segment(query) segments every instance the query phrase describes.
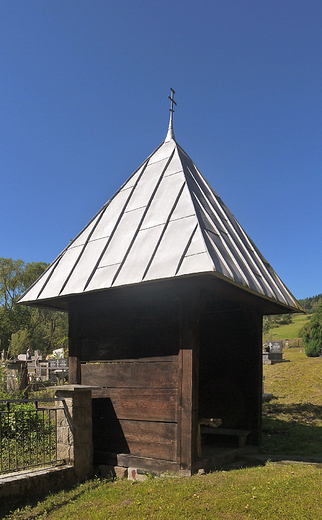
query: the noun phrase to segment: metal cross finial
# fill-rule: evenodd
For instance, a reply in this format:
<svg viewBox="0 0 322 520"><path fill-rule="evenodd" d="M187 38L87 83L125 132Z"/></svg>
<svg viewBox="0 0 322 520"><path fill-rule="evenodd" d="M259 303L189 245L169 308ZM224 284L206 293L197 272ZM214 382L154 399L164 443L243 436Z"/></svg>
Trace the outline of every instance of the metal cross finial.
<svg viewBox="0 0 322 520"><path fill-rule="evenodd" d="M171 102L170 114L170 118L167 136L166 137L166 142L172 139L174 139L173 126L173 121L174 105L178 106L176 105L178 104L174 101L174 97L175 91L171 88L170 87L171 92L171 96L168 96Z"/></svg>
<svg viewBox="0 0 322 520"><path fill-rule="evenodd" d="M177 104L174 100L174 96L175 92L172 88L170 88L171 92L171 96L168 96L169 100L170 98L171 104L171 108L169 109L172 114L173 114L174 111L173 104L177 106Z"/></svg>

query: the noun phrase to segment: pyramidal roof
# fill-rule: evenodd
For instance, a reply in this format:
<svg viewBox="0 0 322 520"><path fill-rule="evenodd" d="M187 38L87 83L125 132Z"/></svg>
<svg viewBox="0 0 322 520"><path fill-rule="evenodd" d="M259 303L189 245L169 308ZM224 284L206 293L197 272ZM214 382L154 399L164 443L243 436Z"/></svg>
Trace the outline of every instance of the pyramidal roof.
<svg viewBox="0 0 322 520"><path fill-rule="evenodd" d="M46 305L55 300L73 295L154 281L209 273L265 298L293 309L299 309L299 305L228 209L201 174L196 166L175 140L172 121L173 97L167 138L143 163L100 210L88 224L52 263L44 273L20 298L19 303Z"/></svg>

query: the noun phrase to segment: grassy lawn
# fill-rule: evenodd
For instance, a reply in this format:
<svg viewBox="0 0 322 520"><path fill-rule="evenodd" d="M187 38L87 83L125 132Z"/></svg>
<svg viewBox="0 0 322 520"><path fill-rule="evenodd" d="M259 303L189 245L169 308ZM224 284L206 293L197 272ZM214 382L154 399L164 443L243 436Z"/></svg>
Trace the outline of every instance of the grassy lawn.
<svg viewBox="0 0 322 520"><path fill-rule="evenodd" d="M214 472L207 475L196 475L191 478L150 478L144 482L114 481L94 479L69 490L47 496L38 502L0 503L0 515L4 518L27 520L34 519L68 520L151 519L207 519L211 520L272 519L322 519L322 465L296 464L281 465L268 462L265 466ZM307 358L302 349L285 349L284 357L288 362L264 367L265 391L273 393L274 399L269 403L264 403L263 418L263 451L271 453L322 456L322 360L317 358Z"/></svg>
<svg viewBox="0 0 322 520"><path fill-rule="evenodd" d="M262 450L270 453L282 453L312 456L322 456L322 359L305 357L304 349L284 349L284 359L290 361L288 362L272 365L264 365L264 386L265 392L273 394L274 398L270 402L263 405L263 439Z"/></svg>
<svg viewBox="0 0 322 520"><path fill-rule="evenodd" d="M94 480L78 486L72 490L52 495L37 504L11 513L8 518L21 519L93 520L124 519L173 519L177 520L196 519L260 519L317 519L322 517L322 490L321 485L322 469L307 465L297 465L283 466L269 463L265 466L227 472L217 472L204 476L196 476L187 479L179 478L156 478L134 484L128 481L117 481L113 482Z"/></svg>

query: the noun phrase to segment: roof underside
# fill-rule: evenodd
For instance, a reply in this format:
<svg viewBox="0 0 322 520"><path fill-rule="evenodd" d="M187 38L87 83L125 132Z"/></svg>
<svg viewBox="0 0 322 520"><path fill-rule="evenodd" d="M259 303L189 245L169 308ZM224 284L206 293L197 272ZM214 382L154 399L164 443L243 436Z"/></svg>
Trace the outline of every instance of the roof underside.
<svg viewBox="0 0 322 520"><path fill-rule="evenodd" d="M291 310L301 310L297 302L221 200L206 181L192 161L171 136L151 155L104 206L20 299L19 303L46 305L50 302L55 306L54 300L90 292L160 280L210 273L262 297L286 306Z"/></svg>

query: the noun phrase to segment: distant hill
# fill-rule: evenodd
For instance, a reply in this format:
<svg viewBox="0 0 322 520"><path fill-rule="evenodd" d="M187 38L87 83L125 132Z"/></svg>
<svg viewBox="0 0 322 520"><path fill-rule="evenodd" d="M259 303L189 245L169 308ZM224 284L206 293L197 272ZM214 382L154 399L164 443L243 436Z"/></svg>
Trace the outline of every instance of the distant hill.
<svg viewBox="0 0 322 520"><path fill-rule="evenodd" d="M303 346L303 341L299 339L299 333L302 328L307 324L308 324L311 316L307 315L300 313L302 314L291 314L291 322L286 324L284 320L282 320L275 322L271 322L269 328L265 326L265 322L264 320L263 335L263 342L272 341L281 341L287 339L289 340L290 346ZM292 340L297 340L294 345Z"/></svg>
<svg viewBox="0 0 322 520"><path fill-rule="evenodd" d="M311 314L315 312L316 312L318 306L322 301L322 293L315 296L306 298L298 301L301 306L307 313Z"/></svg>

